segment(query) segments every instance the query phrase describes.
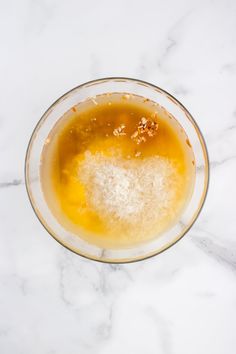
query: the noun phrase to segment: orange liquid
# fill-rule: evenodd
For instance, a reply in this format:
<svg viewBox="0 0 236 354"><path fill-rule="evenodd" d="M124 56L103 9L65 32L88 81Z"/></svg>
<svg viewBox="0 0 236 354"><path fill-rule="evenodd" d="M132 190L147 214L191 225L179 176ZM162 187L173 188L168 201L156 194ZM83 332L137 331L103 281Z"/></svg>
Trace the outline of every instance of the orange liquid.
<svg viewBox="0 0 236 354"><path fill-rule="evenodd" d="M172 226L179 217L188 201L193 189L195 170L194 158L191 146L185 133L177 121L160 106L139 96L115 94L101 95L79 104L66 113L53 128L49 135L42 152L41 181L45 197L48 205L54 215L62 226L91 243L104 247L128 247L148 240L159 235ZM158 124L158 128L153 136L143 133L144 140L139 143L132 137L143 117ZM151 184L159 173L156 187ZM153 198L153 194L154 186L157 190L157 198ZM121 127L121 134L117 136L115 132ZM140 190L142 187L147 190L147 197L144 190ZM158 188L158 183L164 186ZM135 187L130 187L132 182ZM116 173L121 175L120 179Z"/></svg>

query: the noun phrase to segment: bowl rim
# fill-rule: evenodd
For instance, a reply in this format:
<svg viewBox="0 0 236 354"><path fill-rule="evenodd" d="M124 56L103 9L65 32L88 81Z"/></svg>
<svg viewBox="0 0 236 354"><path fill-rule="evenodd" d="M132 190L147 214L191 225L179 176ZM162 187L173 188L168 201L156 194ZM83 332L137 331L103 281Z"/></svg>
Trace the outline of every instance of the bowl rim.
<svg viewBox="0 0 236 354"><path fill-rule="evenodd" d="M113 76L115 77L105 77L88 81L74 87L62 95L51 104L38 121L31 134L26 150L24 164L24 175L26 191L32 208L37 218L43 227L54 240L55 240L62 246L73 253L86 259L108 264L124 264L137 262L149 259L156 256L169 249L184 237L192 227L198 218L205 203L209 188L210 172L209 156L205 140L201 131L197 123L191 114L183 104L175 97L167 91L158 86L143 80L127 77ZM139 83L152 88L160 93L162 93L172 100L185 111L186 117L192 124L198 136L202 149L205 161L204 172L204 176L205 176L203 193L200 200L199 205L187 227L172 241L168 243L157 251L153 251L144 256L139 256L132 258L117 259L101 258L80 252L76 249L67 245L66 243L59 239L55 233L44 222L39 211L35 205L30 189L28 178L28 165L31 149L35 134L48 114L57 104L63 100L73 92L81 88L98 83L106 82L108 81L129 81Z"/></svg>

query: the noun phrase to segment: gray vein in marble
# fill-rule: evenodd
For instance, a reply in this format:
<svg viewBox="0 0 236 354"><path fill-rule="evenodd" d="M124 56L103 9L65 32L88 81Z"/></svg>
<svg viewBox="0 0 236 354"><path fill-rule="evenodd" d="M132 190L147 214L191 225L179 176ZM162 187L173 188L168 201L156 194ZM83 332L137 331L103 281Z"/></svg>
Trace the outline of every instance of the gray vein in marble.
<svg viewBox="0 0 236 354"><path fill-rule="evenodd" d="M181 85L180 87L180 85L178 86L173 90L173 94L177 95L184 96L188 94L189 94L189 90L185 88L185 87Z"/></svg>
<svg viewBox="0 0 236 354"><path fill-rule="evenodd" d="M110 272L118 271L108 265L84 260L74 256L63 250L62 254L62 258L58 264L59 272L59 291L62 302L71 309L80 322L81 320L81 315L83 317L88 308L87 307L89 305L77 302L76 298L70 298L70 284L67 280L73 275L75 280L79 285L78 290L83 292L83 285L86 291L94 292L98 293L92 295L99 299L99 304L104 307L105 315L104 313L105 319L96 323L91 328L89 343L87 340L83 341L80 337L80 346L83 346L86 352L93 352L94 340L101 342L106 341L110 338L113 324L113 310L114 298L112 292L112 286L109 282L109 278ZM91 301L89 308L91 310L95 304ZM91 272L91 267L95 272Z"/></svg>
<svg viewBox="0 0 236 354"><path fill-rule="evenodd" d="M165 48L163 53L160 58L159 56L158 62L157 64L160 69L163 66L163 62L165 62L167 58L170 54L172 50L177 44L176 39L175 41L172 37L171 38L169 34L167 38L167 43L168 43Z"/></svg>
<svg viewBox="0 0 236 354"><path fill-rule="evenodd" d="M2 281L1 280L1 285L2 289L10 285L14 285L15 289L21 293L23 297L28 295L28 288L27 290L28 281L27 279L16 273L12 273L10 274L9 274L7 279ZM1 329L0 331L1 333Z"/></svg>
<svg viewBox="0 0 236 354"><path fill-rule="evenodd" d="M56 350L53 349L49 351L48 350L48 354L56 354L57 353Z"/></svg>
<svg viewBox="0 0 236 354"><path fill-rule="evenodd" d="M97 77L99 77L101 71L100 68L100 62L98 57L93 53L92 55L91 53L90 62L90 67L91 79L93 79Z"/></svg>
<svg viewBox="0 0 236 354"><path fill-rule="evenodd" d="M106 322L98 326L97 331L98 336L104 340L108 340L110 338L112 330L113 320L113 306L112 302L109 306L108 311L108 318Z"/></svg>
<svg viewBox="0 0 236 354"><path fill-rule="evenodd" d="M99 273L99 283L97 287L96 288L95 287L96 291L100 291L103 295L107 295L106 294L108 291L107 277L106 276L104 267L102 267Z"/></svg>
<svg viewBox="0 0 236 354"><path fill-rule="evenodd" d="M218 134L216 138L218 139L220 137L225 139L226 138L225 134L226 135L233 133L233 134L236 132L234 132L236 128L236 123L233 123L232 124L228 126L221 130L219 134ZM233 122L235 121L236 116L236 112L233 112Z"/></svg>
<svg viewBox="0 0 236 354"><path fill-rule="evenodd" d="M112 269L114 271L121 271L125 274L128 279L133 281L133 279L129 271L128 270L127 266L124 263L123 265L119 264L109 264L110 269Z"/></svg>
<svg viewBox="0 0 236 354"><path fill-rule="evenodd" d="M147 75L148 72L146 64L144 62L140 64L139 69L139 77L142 79L146 79L147 81L147 77L148 73Z"/></svg>
<svg viewBox="0 0 236 354"><path fill-rule="evenodd" d="M220 130L217 134L205 136L206 140L208 144L209 148L211 148L211 144L218 145L219 141L224 140L224 142L228 142L228 144L233 144L229 152L234 151L234 143L236 140L236 134L235 136L236 130L236 123L234 123L236 116L236 112L233 112L233 115L234 119L231 123L231 124ZM211 168L214 168L222 165L228 162L235 160L236 156L236 154L229 154L224 157L224 158L220 159L210 160L210 164Z"/></svg>
<svg viewBox="0 0 236 354"><path fill-rule="evenodd" d="M56 8L56 1L52 1L50 2L43 0L39 2L30 1L28 9L28 16L27 20L28 20L25 25L25 34L27 37L29 33L31 39L32 35L32 34L37 35L39 35L44 31L50 20L52 20L53 14L55 12Z"/></svg>
<svg viewBox="0 0 236 354"><path fill-rule="evenodd" d="M159 68L162 68L163 65L169 57L173 50L178 44L178 42L176 38L176 31L182 26L184 22L188 17L192 11L193 10L189 11L179 18L175 23L169 30L167 35L166 44L165 48L162 54L158 59L157 64Z"/></svg>
<svg viewBox="0 0 236 354"><path fill-rule="evenodd" d="M216 294L213 292L207 291L203 291L201 292L197 292L196 295L200 297L212 299L210 298L215 297Z"/></svg>
<svg viewBox="0 0 236 354"><path fill-rule="evenodd" d="M223 65L220 70L221 73L227 72L231 74L234 74L236 71L236 62L231 62L233 63L228 63Z"/></svg>
<svg viewBox="0 0 236 354"><path fill-rule="evenodd" d="M133 280L129 272L125 267L118 264L102 264L100 269L98 270L99 278L99 283L94 284L93 286L96 291L100 293L101 293L102 296L106 296L110 295L113 291L112 285L110 283L109 278L109 274L112 272L122 272L126 280L131 281Z"/></svg>
<svg viewBox="0 0 236 354"><path fill-rule="evenodd" d="M14 187L15 186L22 185L23 183L24 182L20 179L14 179L13 181L1 182L0 183L0 188Z"/></svg>
<svg viewBox="0 0 236 354"><path fill-rule="evenodd" d="M228 156L218 161L217 160L213 161L211 159L210 164L211 168L215 168L216 167L221 166L226 163L232 161L234 161L236 158L236 154L232 154L234 155Z"/></svg>
<svg viewBox="0 0 236 354"><path fill-rule="evenodd" d="M232 131L236 130L236 124L234 124L229 126L223 131L226 132L234 132Z"/></svg>
<svg viewBox="0 0 236 354"><path fill-rule="evenodd" d="M153 66L150 64L148 65L146 56L145 55L141 55L140 58L140 62L138 66L136 71L137 73L137 77L138 77L144 80L148 80L148 77L149 71L153 69Z"/></svg>
<svg viewBox="0 0 236 354"><path fill-rule="evenodd" d="M235 272L236 272L236 247L228 248L220 245L211 239L211 238L215 236L211 233L205 231L198 228L198 229L194 228L199 231L199 232L205 236L203 236L198 235L190 237L194 244L203 251L203 252L212 257L220 263L227 266L228 267ZM207 234L209 237L206 236Z"/></svg>
<svg viewBox="0 0 236 354"><path fill-rule="evenodd" d="M216 132L212 130L212 132L204 135L206 140L208 143L217 142L220 140L218 139L222 139L226 140L229 136L231 134L235 134L236 126L236 111L233 111L232 114L233 119L232 120L227 127L222 127L216 134Z"/></svg>
<svg viewBox="0 0 236 354"><path fill-rule="evenodd" d="M27 280L21 277L16 274L14 275L18 281L18 284L20 291L21 289L22 295L26 296L27 294Z"/></svg>
<svg viewBox="0 0 236 354"><path fill-rule="evenodd" d="M60 297L63 303L67 306L71 306L73 305L67 298L65 294L64 276L65 268L66 266L64 260L62 261L60 261L58 265L59 273L59 289Z"/></svg>
<svg viewBox="0 0 236 354"><path fill-rule="evenodd" d="M171 333L169 327L169 325L165 319L158 313L157 313L156 309L155 309L151 307L147 308L147 313L152 319L155 324L157 328L157 332L160 338L161 345L163 354L172 354L173 352L172 348Z"/></svg>
<svg viewBox="0 0 236 354"><path fill-rule="evenodd" d="M110 272L122 271L126 278L130 279L130 275L126 270L119 267L119 265L99 264L95 262L91 262L84 260L80 262L89 262L90 267L92 267L95 271L96 276L94 278L92 282L88 277L88 275L83 272L84 266L76 261L74 265L73 257L75 256L65 253L63 257L58 263L59 275L59 291L61 299L67 306L74 306L74 302L70 300L70 296L68 297L66 292L67 286L65 282L69 273L72 272L77 276L89 281L91 288L103 297L107 297L109 295L113 292L112 284L110 283L109 276Z"/></svg>
<svg viewBox="0 0 236 354"><path fill-rule="evenodd" d="M4 328L0 329L0 337L4 337L7 336L10 331L10 329L8 328Z"/></svg>

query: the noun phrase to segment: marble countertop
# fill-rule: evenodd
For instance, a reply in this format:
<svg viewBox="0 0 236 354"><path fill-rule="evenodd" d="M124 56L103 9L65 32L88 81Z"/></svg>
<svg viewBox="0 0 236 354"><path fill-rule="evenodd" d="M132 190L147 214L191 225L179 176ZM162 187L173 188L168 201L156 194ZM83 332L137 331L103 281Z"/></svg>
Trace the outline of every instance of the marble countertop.
<svg viewBox="0 0 236 354"><path fill-rule="evenodd" d="M236 6L235 0L165 1L157 0L137 1L127 0L113 1L14 0L0 2L0 85L1 99L0 122L0 199L0 354L7 354L177 354L234 354L236 350L236 221L235 212L236 190ZM207 201L199 218L189 233L175 246L158 256L143 262L125 265L107 265L86 260L64 249L47 234L36 218L29 204L24 185L24 159L26 147L33 128L42 114L55 99L73 87L88 80L108 76L127 76L149 81L165 89L177 97L190 111L198 122L206 139L211 163L211 180Z"/></svg>

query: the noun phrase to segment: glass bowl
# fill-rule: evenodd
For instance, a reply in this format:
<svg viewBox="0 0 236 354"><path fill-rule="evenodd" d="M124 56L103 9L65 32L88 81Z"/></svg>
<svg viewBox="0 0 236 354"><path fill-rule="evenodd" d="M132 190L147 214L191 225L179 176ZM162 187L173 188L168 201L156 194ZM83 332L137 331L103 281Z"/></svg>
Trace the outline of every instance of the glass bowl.
<svg viewBox="0 0 236 354"><path fill-rule="evenodd" d="M43 115L33 132L26 152L25 169L25 177L27 190L31 204L39 220L52 237L68 249L81 256L94 260L111 263L123 263L143 260L160 253L173 245L184 236L191 227L197 218L201 210L205 200L208 187L209 173L209 166L207 150L203 137L196 123L191 115L183 105L170 94L158 87L146 82L134 79L126 78L106 78L88 82L76 87L55 101ZM111 92L117 92L134 94L142 96L156 102L162 106L177 119L184 129L188 136L195 156L196 172L194 188L191 198L179 219L172 227L162 234L155 238L141 245L135 246L131 248L113 249L104 249L90 243L63 228L51 212L45 200L40 181L40 165L41 153L46 139L49 133L58 120L73 106L86 99L97 95Z"/></svg>

